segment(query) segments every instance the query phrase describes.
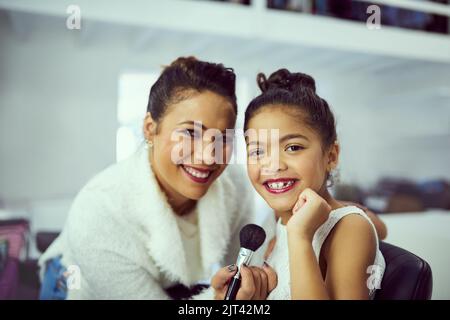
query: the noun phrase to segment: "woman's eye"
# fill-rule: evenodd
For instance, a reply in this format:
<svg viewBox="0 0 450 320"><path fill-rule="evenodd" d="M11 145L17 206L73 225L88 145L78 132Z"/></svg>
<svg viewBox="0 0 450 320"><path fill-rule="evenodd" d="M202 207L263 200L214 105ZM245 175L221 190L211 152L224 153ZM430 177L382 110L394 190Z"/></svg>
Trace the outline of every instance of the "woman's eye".
<svg viewBox="0 0 450 320"><path fill-rule="evenodd" d="M197 136L197 132L196 134L195 130L191 129L185 129L181 132L184 132L182 133L188 136L196 138L195 137Z"/></svg>
<svg viewBox="0 0 450 320"><path fill-rule="evenodd" d="M299 145L291 145L293 146L288 146L286 149L286 151L294 152L297 151L302 150L305 148Z"/></svg>

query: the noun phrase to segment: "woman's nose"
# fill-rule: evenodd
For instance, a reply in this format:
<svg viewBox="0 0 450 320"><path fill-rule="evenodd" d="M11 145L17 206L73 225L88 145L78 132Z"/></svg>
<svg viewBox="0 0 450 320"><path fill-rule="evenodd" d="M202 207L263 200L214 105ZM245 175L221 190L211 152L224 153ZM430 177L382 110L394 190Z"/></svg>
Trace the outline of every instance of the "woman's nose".
<svg viewBox="0 0 450 320"><path fill-rule="evenodd" d="M216 150L214 143L208 139L200 139L195 142L194 147L194 163L197 163L202 164L211 165L216 163Z"/></svg>

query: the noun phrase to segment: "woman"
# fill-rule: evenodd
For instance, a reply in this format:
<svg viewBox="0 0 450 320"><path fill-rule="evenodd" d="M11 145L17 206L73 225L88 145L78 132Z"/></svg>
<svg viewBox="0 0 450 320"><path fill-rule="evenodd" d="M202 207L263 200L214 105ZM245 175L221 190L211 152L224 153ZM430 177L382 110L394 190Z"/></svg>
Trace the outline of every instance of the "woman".
<svg viewBox="0 0 450 320"><path fill-rule="evenodd" d="M253 219L252 194L243 181L245 175L234 166L225 172L226 162L231 153L232 142L225 140L219 153L223 153L225 161L217 161L215 152L200 152L214 139L205 139L200 129L213 128L222 132L234 128L237 111L235 91L235 73L222 65L199 61L194 58L179 58L166 68L151 89L143 130L147 148L142 148L128 159L111 166L97 175L79 192L72 206L62 233L40 259L43 281L41 299L156 299L187 298L201 290L195 284L204 279L209 279L217 266L233 262L239 249L239 230ZM264 299L276 283L276 275L269 267L243 269L242 289L237 296L242 299ZM220 298L228 280L237 271L233 265L219 270L212 283L213 288L205 290L193 298ZM183 154L174 153L181 145Z"/></svg>

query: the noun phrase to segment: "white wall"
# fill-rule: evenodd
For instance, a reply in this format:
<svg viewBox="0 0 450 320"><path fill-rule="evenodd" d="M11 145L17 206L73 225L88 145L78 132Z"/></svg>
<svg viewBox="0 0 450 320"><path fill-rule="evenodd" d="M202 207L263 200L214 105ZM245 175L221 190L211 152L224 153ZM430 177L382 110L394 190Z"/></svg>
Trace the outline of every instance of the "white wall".
<svg viewBox="0 0 450 320"><path fill-rule="evenodd" d="M443 75L436 67L436 71L430 71L422 74L423 78L416 76L406 67L398 72L409 74L411 78L406 78L394 72L384 75L369 76L363 79L355 79L339 83L340 94L329 99L333 106L338 120L338 131L342 145L341 172L342 181L359 183L364 186L373 184L382 176L404 177L418 181L440 177L450 179L450 102L450 95L438 97L432 94L420 96L414 95L414 87L421 83L426 90L430 85L427 81L432 81L437 92L438 84L450 84L450 69L447 65L447 75ZM402 89L395 90L402 82L409 90Z"/></svg>
<svg viewBox="0 0 450 320"><path fill-rule="evenodd" d="M75 47L70 34L65 38L55 38L49 33L33 32L32 37L23 39L14 35L5 25L7 21L3 20L0 30L0 147L1 160L0 165L0 196L9 201L19 201L38 198L57 197L75 193L80 186L95 172L115 160L115 148L117 77L117 64L115 56L108 48L98 48L94 50Z"/></svg>
<svg viewBox="0 0 450 320"><path fill-rule="evenodd" d="M438 210L425 213L395 214L383 215L383 218L388 228L388 236L386 241L405 249L417 255L426 261L432 269L433 285L432 299L446 300L450 300L450 273L449 269L450 261L450 256L448 253L448 248L450 244L450 239L448 231L450 226L450 211L436 211Z"/></svg>

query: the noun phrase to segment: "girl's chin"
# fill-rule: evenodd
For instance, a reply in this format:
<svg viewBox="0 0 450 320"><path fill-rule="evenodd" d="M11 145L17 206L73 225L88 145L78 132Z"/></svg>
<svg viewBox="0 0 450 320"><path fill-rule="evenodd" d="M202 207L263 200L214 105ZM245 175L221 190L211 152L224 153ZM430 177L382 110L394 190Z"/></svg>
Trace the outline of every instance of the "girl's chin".
<svg viewBox="0 0 450 320"><path fill-rule="evenodd" d="M262 194L264 199L269 206L275 211L277 212L281 212L292 211L296 203L298 198L297 196L287 197L281 197L277 196L273 197L272 196L268 197L267 196L266 194Z"/></svg>
<svg viewBox="0 0 450 320"><path fill-rule="evenodd" d="M272 201L268 203L269 205L274 211L279 212L283 212L292 211L295 205L295 203L290 203L292 202L286 203L281 203Z"/></svg>

